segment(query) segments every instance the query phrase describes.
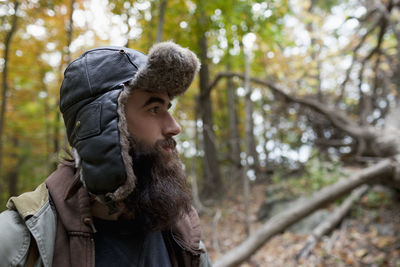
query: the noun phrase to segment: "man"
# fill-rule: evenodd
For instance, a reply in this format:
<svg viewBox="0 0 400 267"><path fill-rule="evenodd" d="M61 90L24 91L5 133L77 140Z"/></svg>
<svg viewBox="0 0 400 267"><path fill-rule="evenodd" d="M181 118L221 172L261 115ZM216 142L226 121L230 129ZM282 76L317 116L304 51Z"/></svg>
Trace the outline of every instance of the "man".
<svg viewBox="0 0 400 267"><path fill-rule="evenodd" d="M199 61L192 52L171 42L156 44L150 51L148 56L134 50L118 47L103 47L90 50L71 63L64 73L64 80L60 90L60 109L63 115L69 142L72 148L73 160L67 160L34 191L11 198L7 204L8 210L0 214L0 266L211 266L200 239L199 217L190 204L191 196L175 147L174 136L180 133L181 129L169 112L172 99L186 91L199 68Z"/></svg>

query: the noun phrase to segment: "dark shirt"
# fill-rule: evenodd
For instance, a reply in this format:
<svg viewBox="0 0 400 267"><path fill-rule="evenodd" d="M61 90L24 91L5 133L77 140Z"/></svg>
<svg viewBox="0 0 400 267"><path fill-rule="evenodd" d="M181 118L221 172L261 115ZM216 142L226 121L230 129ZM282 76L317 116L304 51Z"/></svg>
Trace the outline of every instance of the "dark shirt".
<svg viewBox="0 0 400 267"><path fill-rule="evenodd" d="M126 266L139 267L157 267L161 266L166 267L171 267L171 265L167 249L165 245L163 237L160 231L153 232L146 229L140 222L123 220L113 221L102 220L98 218L94 218L95 227L97 231L94 236L95 246L95 267L122 267Z"/></svg>

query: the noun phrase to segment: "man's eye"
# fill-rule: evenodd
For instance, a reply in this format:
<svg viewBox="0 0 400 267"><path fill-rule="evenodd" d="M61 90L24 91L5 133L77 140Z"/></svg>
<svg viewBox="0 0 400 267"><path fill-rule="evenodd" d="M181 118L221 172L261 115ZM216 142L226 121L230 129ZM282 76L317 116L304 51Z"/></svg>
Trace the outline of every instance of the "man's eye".
<svg viewBox="0 0 400 267"><path fill-rule="evenodd" d="M149 110L151 113L157 114L159 110L159 107L157 106L154 107Z"/></svg>

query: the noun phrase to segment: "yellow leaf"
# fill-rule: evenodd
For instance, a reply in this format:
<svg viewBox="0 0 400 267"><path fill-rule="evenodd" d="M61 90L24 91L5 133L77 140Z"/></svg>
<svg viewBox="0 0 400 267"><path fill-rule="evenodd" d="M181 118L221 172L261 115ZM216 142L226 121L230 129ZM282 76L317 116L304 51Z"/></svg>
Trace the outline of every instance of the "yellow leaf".
<svg viewBox="0 0 400 267"><path fill-rule="evenodd" d="M391 237L383 237L379 238L376 242L374 242L376 246L380 248L381 249L387 248L388 247L393 244L393 241Z"/></svg>
<svg viewBox="0 0 400 267"><path fill-rule="evenodd" d="M356 256L360 258L361 258L367 255L368 253L369 252L365 249L358 249L355 253Z"/></svg>

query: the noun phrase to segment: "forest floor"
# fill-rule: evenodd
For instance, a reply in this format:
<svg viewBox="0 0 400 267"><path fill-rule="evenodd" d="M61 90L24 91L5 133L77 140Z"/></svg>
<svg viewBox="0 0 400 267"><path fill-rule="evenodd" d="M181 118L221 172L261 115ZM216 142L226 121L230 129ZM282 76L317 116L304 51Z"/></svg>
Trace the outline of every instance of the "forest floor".
<svg viewBox="0 0 400 267"><path fill-rule="evenodd" d="M296 261L295 256L303 247L308 236L288 232L275 236L253 255L250 260L240 266L243 266L340 266L389 266L400 267L400 199L396 196L382 192L375 192L364 195L358 203L354 204L349 214L336 229L318 243L309 257L305 260ZM204 241L211 259L214 262L225 253L242 242L246 236L243 222L244 216L244 207L241 195L228 193L226 197L216 207L209 207L208 212L201 214ZM250 203L250 227L252 232L263 224L257 220L257 212L265 197L266 185L254 184L251 186ZM217 224L215 222L217 213L221 214Z"/></svg>

